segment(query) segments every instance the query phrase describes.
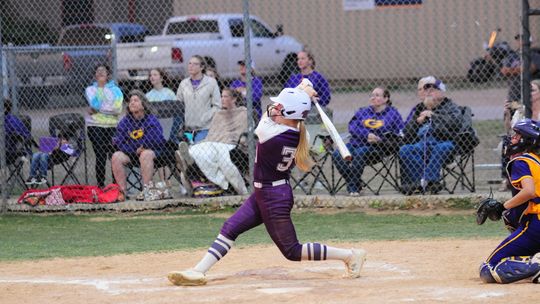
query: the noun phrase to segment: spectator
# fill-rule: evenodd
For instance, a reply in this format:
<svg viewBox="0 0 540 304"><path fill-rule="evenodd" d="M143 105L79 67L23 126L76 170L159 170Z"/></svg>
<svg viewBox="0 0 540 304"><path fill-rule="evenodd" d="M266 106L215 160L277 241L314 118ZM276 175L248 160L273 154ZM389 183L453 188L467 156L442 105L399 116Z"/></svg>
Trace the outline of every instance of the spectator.
<svg viewBox="0 0 540 304"><path fill-rule="evenodd" d="M326 107L330 103L331 99L331 91L328 83L324 76L315 70L316 64L314 57L312 53L308 51L300 51L297 55L297 63L300 70L300 74L291 75L283 87L288 88L293 88L299 85L303 78L307 78L312 82L314 90L318 93L318 102L322 107Z"/></svg>
<svg viewBox="0 0 540 304"><path fill-rule="evenodd" d="M206 76L213 78L217 81L220 91L221 92L225 87L216 68L214 67L209 66L206 70Z"/></svg>
<svg viewBox="0 0 540 304"><path fill-rule="evenodd" d="M516 51L512 52L509 52L502 62L502 66L500 71L503 76L506 76L509 88L508 89L507 102L518 101L516 102L521 102L521 50L522 36L518 33L515 37L515 46ZM540 54L532 51L530 53L530 71L531 75L540 74Z"/></svg>
<svg viewBox="0 0 540 304"><path fill-rule="evenodd" d="M454 149L453 141L462 124L462 117L458 106L450 99L444 96L446 89L442 81L431 76L420 80L425 98L413 108L407 118L404 130L404 139L408 144L402 146L399 151L402 183L401 192L409 196L416 191L428 191L434 195L443 189L440 180L440 170Z"/></svg>
<svg viewBox="0 0 540 304"><path fill-rule="evenodd" d="M88 115L86 119L88 137L92 145L95 156L95 166L96 182L99 187L104 187L105 183L106 165L107 160L111 157L114 152L114 148L112 142L122 109L123 98L123 93L113 80L110 80L110 68L106 65L100 64L95 67L95 77L96 81L90 86L86 88L85 93L86 98L89 104Z"/></svg>
<svg viewBox="0 0 540 304"><path fill-rule="evenodd" d="M12 107L12 103L10 99L4 98L4 118L5 138L6 160L6 164L10 165L14 163L21 154L24 155L31 153L31 151L25 151L23 147L19 143L30 141L31 139L31 135L29 130L19 118L11 113Z"/></svg>
<svg viewBox="0 0 540 304"><path fill-rule="evenodd" d="M176 94L170 89L164 86L164 84L169 82L167 75L161 68L151 69L149 79L153 87L151 91L147 92L146 96L149 102L176 102ZM169 134L169 139L173 139L179 136L173 137L172 134L177 134L182 128L184 118L183 115L175 115L172 119L172 125L171 130L175 130L174 133ZM165 166L159 169L160 178L164 183L157 183L156 188L162 188L164 192L166 192L164 196L170 197L170 193L167 193L169 186L166 177L166 173ZM171 118L163 118L158 120L162 126L171 124ZM183 194L186 190L181 187L180 190Z"/></svg>
<svg viewBox="0 0 540 304"><path fill-rule="evenodd" d="M141 91L135 90L130 92L127 110L127 114L120 122L114 138L114 143L118 149L113 155L112 160L112 166L115 179L123 192L126 193L126 173L124 167L130 163L135 163L140 167L143 184L143 191L137 196L137 200L142 200L149 201L161 198L161 193L155 189L152 181L152 177L154 172L154 160L165 152L165 140L163 136L162 129L157 117L150 113L149 102Z"/></svg>
<svg viewBox="0 0 540 304"><path fill-rule="evenodd" d="M229 152L235 148L242 133L247 131L247 110L244 106L237 107L237 103L242 97L237 91L230 89L224 89L222 93L222 109L215 114L210 124L208 135L203 141L188 148L185 142L180 143L181 147L177 153L177 158L181 169L188 178L191 177L188 171L189 166L195 164L208 180L225 190L231 185L237 193L242 195L247 194L247 189L241 173L231 160Z"/></svg>
<svg viewBox="0 0 540 304"><path fill-rule="evenodd" d="M400 133L403 127L403 121L397 109L393 107L390 98L390 93L386 88L378 87L372 91L370 98L370 105L359 109L350 121L348 129L351 136L350 140L347 146L350 151L353 158L350 163L344 160L336 149L333 154L333 159L337 169L347 182L347 189L350 196L358 196L362 188L362 182L361 178L365 164L380 162L383 156L397 150L397 144L394 140Z"/></svg>
<svg viewBox="0 0 540 304"><path fill-rule="evenodd" d="M253 114L255 125L256 125L262 116L262 112L261 101L263 93L263 84L261 78L256 76L254 71L255 67L252 61L252 94ZM244 101L246 100L247 90L247 69L244 60L238 61L239 68L240 78L233 81L230 85L230 87L240 93Z"/></svg>
<svg viewBox="0 0 540 304"><path fill-rule="evenodd" d="M517 102L505 102L504 118L506 134L502 140L501 159L502 168L501 172L502 180L499 189L500 192L510 190L510 185L507 174L506 169L509 159L509 157L504 155L506 148L510 142L511 136L511 130L518 121L525 119L525 106ZM531 107L532 113L531 118L536 121L540 120L540 80L536 79L531 82Z"/></svg>
<svg viewBox="0 0 540 304"><path fill-rule="evenodd" d="M153 89L146 93L146 96L149 102L176 101L176 94L170 89L164 86L164 83L167 83L167 75L161 68L151 69L149 79Z"/></svg>
<svg viewBox="0 0 540 304"><path fill-rule="evenodd" d="M177 100L176 94L170 89L164 86L165 83L168 83L168 78L166 74L162 69L157 68L151 70L149 80L152 85L152 89L145 94L149 102L173 102ZM171 130L169 136L170 140L177 141L178 134L181 130L183 125L183 116L175 116L172 120ZM164 119L159 121L164 125L169 125L171 121L170 119Z"/></svg>
<svg viewBox="0 0 540 304"><path fill-rule="evenodd" d="M206 69L206 62L201 56L197 55L191 57L188 63L188 70L189 76L180 83L177 92L177 99L185 104L185 131L193 134L193 142L196 143L202 140L207 136L209 125L215 112L220 111L220 94L219 87L215 79L205 75ZM176 142L180 142L179 138L172 138ZM176 134L171 131L172 137Z"/></svg>
<svg viewBox="0 0 540 304"><path fill-rule="evenodd" d="M46 178L49 167L49 163L51 160L53 164L59 164L68 160L71 156L75 155L76 151L75 148L77 145L73 143L74 138L76 135L73 130L63 130L60 134L59 138L47 138L53 140L55 146L51 147L52 151L45 147L42 147L40 142L40 149L43 151L36 152L33 154L30 167L30 173L26 183L27 185L31 185L38 184L36 185L44 184L48 182ZM47 150L42 149L46 148Z"/></svg>

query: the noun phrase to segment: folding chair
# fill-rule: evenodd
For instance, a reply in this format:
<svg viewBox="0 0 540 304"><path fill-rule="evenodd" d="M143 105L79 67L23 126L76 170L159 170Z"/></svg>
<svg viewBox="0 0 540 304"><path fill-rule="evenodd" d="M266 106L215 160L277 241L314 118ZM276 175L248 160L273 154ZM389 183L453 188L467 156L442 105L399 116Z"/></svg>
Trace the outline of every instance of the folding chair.
<svg viewBox="0 0 540 304"><path fill-rule="evenodd" d="M476 145L473 134L465 133L461 133L457 137L453 154L442 168L441 176L443 188L451 194L455 192L456 188L460 185L463 191L475 192L475 172L474 149Z"/></svg>
<svg viewBox="0 0 540 304"><path fill-rule="evenodd" d="M84 162L84 177L85 184L88 184L87 160L86 145L86 129L84 116L78 113L64 113L53 116L49 118L49 132L52 137L59 137L63 134L70 134L70 138L68 140L74 147L75 153L66 160L65 161L57 162L53 161L49 162L49 169L51 172L51 177L52 185L55 185L55 167L59 166L65 171L65 175L59 185L64 185L69 177L76 184L82 184L75 171L79 162L82 158Z"/></svg>
<svg viewBox="0 0 540 304"><path fill-rule="evenodd" d="M382 157L367 163L364 172L362 180L362 185L364 189L367 189L376 195L379 195L382 189L385 185L389 185L393 190L399 191L399 156L398 151L393 151L387 154L385 153Z"/></svg>
<svg viewBox="0 0 540 304"><path fill-rule="evenodd" d="M382 153L381 155L370 155L370 159L366 162L361 183L362 189L367 189L375 195L379 195L384 186L388 185L393 189L399 191L399 156L398 152L402 139L398 134L391 134L384 146L389 148L381 149ZM330 192L331 194L335 194L342 190L347 184L345 178L340 175L337 179L335 176L335 165L332 158L331 179L333 188ZM347 138L349 134L343 136L343 138Z"/></svg>
<svg viewBox="0 0 540 304"><path fill-rule="evenodd" d="M25 190L29 189L25 182L25 179L23 175L23 171L24 165L27 161L31 159L32 155L31 153L32 149L32 145L37 145L32 139L30 142L20 140L17 144L17 150L18 152L15 159L6 159L6 162L8 170L8 177L6 181L8 195L10 195L14 188L15 183L17 183ZM20 120L26 127L31 134L32 131L32 126L31 117L27 115L17 115Z"/></svg>
<svg viewBox="0 0 540 304"><path fill-rule="evenodd" d="M162 154L154 160L154 175L162 168L169 168L169 174L165 176L165 180L169 180L172 178L176 179L181 184L180 172L176 166L176 160L174 154L177 147L176 143L172 141L167 141L165 150ZM143 191L143 185L141 176L140 171L134 169L139 168L139 163L130 163L127 167L129 171L126 179L128 191L132 189L135 189L139 191Z"/></svg>
<svg viewBox="0 0 540 304"><path fill-rule="evenodd" d="M323 150L321 152L310 150L310 154L315 164L314 165L309 172L305 172L299 179L291 175L292 185L292 189L300 188L306 195L311 195L318 181L324 190L328 191L329 194L334 195L345 185L343 177L337 177L337 170L334 165L332 158L333 148L332 146L333 142L329 135L319 134L314 137L313 146L318 148L318 143L320 140ZM312 177L311 183L307 182L309 177ZM330 172L327 172L329 168Z"/></svg>
<svg viewBox="0 0 540 304"><path fill-rule="evenodd" d="M460 106L461 113L463 117L464 121L462 128L454 141L455 147L451 158L449 158L443 167L441 175L442 177L443 188L451 194L453 194L459 184L462 190L467 190L471 192L475 192L474 148L479 144L479 140L475 131L472 126L472 118L474 115L469 106Z"/></svg>

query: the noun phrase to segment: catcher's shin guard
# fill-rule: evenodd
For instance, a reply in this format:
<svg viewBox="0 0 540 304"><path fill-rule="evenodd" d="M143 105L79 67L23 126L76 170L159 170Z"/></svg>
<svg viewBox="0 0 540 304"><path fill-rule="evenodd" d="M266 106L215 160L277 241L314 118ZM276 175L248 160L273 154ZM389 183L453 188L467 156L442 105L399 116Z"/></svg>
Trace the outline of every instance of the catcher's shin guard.
<svg viewBox="0 0 540 304"><path fill-rule="evenodd" d="M502 260L494 267L490 271L493 277L497 283L505 284L515 282L527 278L534 276L533 281L534 279L538 280L537 276L540 271L540 253L534 256L530 257L529 256L525 257L521 256L511 257L506 258Z"/></svg>
<svg viewBox="0 0 540 304"><path fill-rule="evenodd" d="M482 263L482 264L480 267L480 279L485 283L496 283L496 281L491 273L491 267L490 265L486 263Z"/></svg>

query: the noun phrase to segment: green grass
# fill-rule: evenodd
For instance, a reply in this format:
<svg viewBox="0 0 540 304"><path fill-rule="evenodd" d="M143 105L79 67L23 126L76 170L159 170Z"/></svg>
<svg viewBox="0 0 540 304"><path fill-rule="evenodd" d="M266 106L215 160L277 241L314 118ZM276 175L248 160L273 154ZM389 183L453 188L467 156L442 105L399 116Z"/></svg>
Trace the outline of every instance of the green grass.
<svg viewBox="0 0 540 304"><path fill-rule="evenodd" d="M191 211L170 213L147 214L65 215L8 215L0 217L0 260L19 260L60 257L94 256L191 249L196 248L207 247L216 236L227 215L220 213L204 214ZM506 234L500 223L489 222L480 227L476 225L472 215L448 215L416 216L405 214L368 215L364 213L351 211L332 214L324 214L313 212L294 212L293 218L300 241L340 241L389 240L445 238L501 238ZM240 236L237 243L241 246L255 244L270 244L271 240L262 226Z"/></svg>

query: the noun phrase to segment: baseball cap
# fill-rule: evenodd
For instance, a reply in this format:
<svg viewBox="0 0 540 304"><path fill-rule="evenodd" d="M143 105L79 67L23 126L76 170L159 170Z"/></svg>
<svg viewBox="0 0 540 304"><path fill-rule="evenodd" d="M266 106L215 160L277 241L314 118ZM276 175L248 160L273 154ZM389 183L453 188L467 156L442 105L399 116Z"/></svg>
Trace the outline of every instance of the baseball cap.
<svg viewBox="0 0 540 304"><path fill-rule="evenodd" d="M240 60L236 63L239 65L245 66L245 60ZM255 69L255 64L253 60L251 60L251 68L254 69Z"/></svg>
<svg viewBox="0 0 540 304"><path fill-rule="evenodd" d="M433 76L428 76L424 78L423 77L424 83L423 88L426 89L430 88L434 88L441 91L446 92L446 87L444 83L439 79Z"/></svg>

